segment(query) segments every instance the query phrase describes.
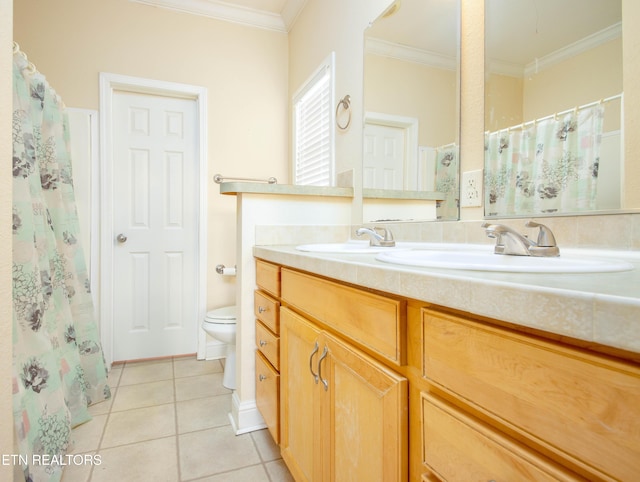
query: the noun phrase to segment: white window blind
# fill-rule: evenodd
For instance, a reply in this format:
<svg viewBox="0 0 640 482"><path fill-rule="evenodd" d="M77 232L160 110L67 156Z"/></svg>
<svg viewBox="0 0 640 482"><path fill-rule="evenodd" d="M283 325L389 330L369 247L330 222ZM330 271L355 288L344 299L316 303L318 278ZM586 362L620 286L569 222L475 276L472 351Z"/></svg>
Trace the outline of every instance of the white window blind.
<svg viewBox="0 0 640 482"><path fill-rule="evenodd" d="M334 57L333 53L294 96L294 184L301 185L329 186L333 184L334 171L333 102L334 95L333 80Z"/></svg>

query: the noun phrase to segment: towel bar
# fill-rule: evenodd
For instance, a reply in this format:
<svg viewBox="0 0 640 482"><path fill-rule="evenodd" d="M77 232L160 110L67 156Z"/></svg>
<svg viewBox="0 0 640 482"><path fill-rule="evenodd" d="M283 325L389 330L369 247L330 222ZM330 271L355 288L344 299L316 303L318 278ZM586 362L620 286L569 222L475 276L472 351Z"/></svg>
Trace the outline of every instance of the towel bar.
<svg viewBox="0 0 640 482"><path fill-rule="evenodd" d="M220 184L223 182L234 180L235 181L261 182L272 184L277 184L277 179L274 177L270 177L267 179L244 178L238 177L224 177L220 174L216 174L213 178L215 183Z"/></svg>

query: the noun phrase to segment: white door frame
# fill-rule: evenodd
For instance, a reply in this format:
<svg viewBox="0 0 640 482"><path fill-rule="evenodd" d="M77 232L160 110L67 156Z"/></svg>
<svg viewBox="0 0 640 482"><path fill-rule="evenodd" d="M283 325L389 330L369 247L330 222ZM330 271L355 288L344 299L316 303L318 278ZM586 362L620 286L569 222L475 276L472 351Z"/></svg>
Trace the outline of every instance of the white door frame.
<svg viewBox="0 0 640 482"><path fill-rule="evenodd" d="M404 170L403 189L416 190L416 182L418 170L418 151L419 129L419 121L417 118L367 111L364 117L364 125L371 124L400 128L405 131L405 161Z"/></svg>
<svg viewBox="0 0 640 482"><path fill-rule="evenodd" d="M100 250L100 330L103 349L108 369L113 361L114 330L113 309L113 274L114 244L115 246L113 215L114 208L113 189L114 184L113 161L113 130L112 126L113 112L113 98L115 90L144 94L151 94L195 100L197 104L197 125L199 130L197 151L199 160L197 170L199 178L198 191L199 202L198 223L198 251L195 256L198 269L196 284L197 311L198 320L202 320L206 314L207 218L207 91L205 87L100 72L101 181ZM203 359L206 342L206 333L202 330L198 330L197 357Z"/></svg>
<svg viewBox="0 0 640 482"><path fill-rule="evenodd" d="M90 147L89 159L81 159L89 164L82 166L82 171L76 166L82 162L73 165L73 184L80 182L87 184L89 192L87 218L84 222L89 222L89 244L83 244L83 248L87 265L95 316L98 320L99 312L99 250L99 226L99 205L100 180L99 169L99 143L98 110L67 107L67 112L71 114L75 113L84 115L89 125L88 132ZM73 126L70 126L72 147L76 138ZM72 157L72 162L76 159ZM76 193L76 203L78 201Z"/></svg>

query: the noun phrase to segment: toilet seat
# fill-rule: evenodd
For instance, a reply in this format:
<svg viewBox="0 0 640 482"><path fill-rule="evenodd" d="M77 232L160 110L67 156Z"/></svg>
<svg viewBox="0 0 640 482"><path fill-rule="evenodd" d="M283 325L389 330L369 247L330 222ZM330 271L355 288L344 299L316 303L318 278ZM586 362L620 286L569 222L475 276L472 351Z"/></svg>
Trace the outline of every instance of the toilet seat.
<svg viewBox="0 0 640 482"><path fill-rule="evenodd" d="M236 324L236 306L225 306L227 307L218 308L207 312L204 322L208 323L217 324Z"/></svg>

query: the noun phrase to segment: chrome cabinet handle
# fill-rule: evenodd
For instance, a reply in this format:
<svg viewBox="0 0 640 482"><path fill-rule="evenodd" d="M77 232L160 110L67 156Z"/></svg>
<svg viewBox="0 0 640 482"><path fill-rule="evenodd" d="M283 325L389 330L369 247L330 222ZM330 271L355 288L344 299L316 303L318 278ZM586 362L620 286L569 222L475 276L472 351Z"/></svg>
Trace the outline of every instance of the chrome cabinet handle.
<svg viewBox="0 0 640 482"><path fill-rule="evenodd" d="M324 349L318 361L318 376L322 382L324 386L325 391L329 390L328 389L328 382L327 380L322 378L321 371L321 366L322 362L328 355L328 349L326 345L325 345Z"/></svg>
<svg viewBox="0 0 640 482"><path fill-rule="evenodd" d="M267 311L267 308L266 307L258 306L258 311L259 313L263 313Z"/></svg>
<svg viewBox="0 0 640 482"><path fill-rule="evenodd" d="M261 347L267 345L268 342L264 340L260 340L259 343L259 344Z"/></svg>
<svg viewBox="0 0 640 482"><path fill-rule="evenodd" d="M313 356L318 352L319 348L318 342L316 340L314 348L310 355L309 360L309 369L311 373L314 378L316 384L317 384L319 379L318 374L316 374L313 370L313 364L312 359L313 361Z"/></svg>
<svg viewBox="0 0 640 482"><path fill-rule="evenodd" d="M127 236L122 233L121 233L117 235L116 240L119 242L117 243L121 243L121 244L126 242L128 238L127 237Z"/></svg>
<svg viewBox="0 0 640 482"><path fill-rule="evenodd" d="M261 382L267 379L267 376L260 374L259 377L259 381Z"/></svg>

